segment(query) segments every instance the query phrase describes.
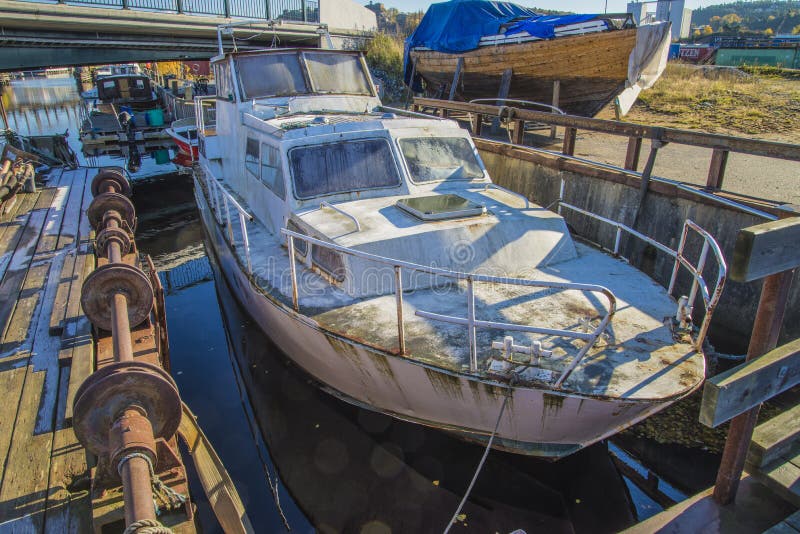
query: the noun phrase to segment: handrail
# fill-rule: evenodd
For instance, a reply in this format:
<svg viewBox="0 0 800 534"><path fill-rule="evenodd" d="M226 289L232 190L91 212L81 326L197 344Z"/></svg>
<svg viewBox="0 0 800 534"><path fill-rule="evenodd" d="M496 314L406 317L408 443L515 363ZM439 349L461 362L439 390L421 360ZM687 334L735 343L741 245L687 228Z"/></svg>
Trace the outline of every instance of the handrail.
<svg viewBox="0 0 800 534"><path fill-rule="evenodd" d="M525 208L528 209L530 208L530 203L527 197L517 192L513 191L494 183L489 183L484 187L484 191L491 189L496 189L504 192L511 195L522 199L525 203Z"/></svg>
<svg viewBox="0 0 800 534"><path fill-rule="evenodd" d="M514 99L502 98L483 98L473 99L469 101L469 103L494 102L510 102L519 103L527 105L532 105L544 107L549 109L556 113L563 115L567 115L566 112L556 106L548 104L533 101Z"/></svg>
<svg viewBox="0 0 800 534"><path fill-rule="evenodd" d="M305 243L329 249L337 252L391 266L395 272L395 293L398 304L398 338L401 355L404 351L404 334L402 312L402 300L401 269L406 269L431 275L447 277L466 281L468 314L467 319L417 310L415 314L420 317L467 326L470 349L470 372L477 372L477 352L476 331L478 327L538 333L584 340L586 344L578 353L568 368L563 372L554 385L558 389L586 354L594 345L605 330L616 311L616 298L610 290L600 285L514 278L469 273L422 265L377 255L346 247L283 228L280 232L288 238L288 244L293 304L295 310L299 312L299 299L294 240L299 239ZM607 312L597 327L590 333L553 329L491 321L484 321L475 319L474 283L477 282L555 289L584 291L602 294L608 301Z"/></svg>
<svg viewBox="0 0 800 534"><path fill-rule="evenodd" d="M348 218L354 223L358 232L362 231L361 230L361 226L357 218L351 214L348 213L342 209L335 206L326 201L321 201L319 207L320 211L323 208L328 208L335 211Z"/></svg>
<svg viewBox="0 0 800 534"><path fill-rule="evenodd" d="M690 219L685 219L678 249L674 250L650 237L645 235L622 223L601 216L563 201L566 182L562 179L560 197L557 201L558 205L557 211L560 215L562 207L587 216L615 227L616 231L613 249L606 249L619 256L620 250L621 235L623 231L657 248L675 259L667 292L671 295L674 290L679 270L682 265L689 272L693 280L685 310L683 305L679 305L679 315L690 316L699 289L706 312L694 341L694 347L699 351L707 334L712 317L722 293L727 275L727 264L718 243L707 231ZM685 257L684 252L689 230L693 230L703 238L703 245L696 267ZM702 273L705 267L709 250L714 254L718 266L717 277L713 292L709 291L708 286Z"/></svg>
<svg viewBox="0 0 800 534"><path fill-rule="evenodd" d="M230 214L229 203L237 211L244 249L248 273L252 275L252 263L248 232L247 231L247 222L251 221L255 218L245 210L232 195L219 181L208 168L204 168L198 174L203 177L209 192L209 198L213 213L218 224L225 224L229 243L232 247L236 248ZM222 196L222 208L224 208L224 214L220 210L220 193ZM221 219L224 215L224 221Z"/></svg>
<svg viewBox="0 0 800 534"><path fill-rule="evenodd" d="M650 126L639 124L539 111L481 104L415 97L414 106L444 109L486 115L499 116L501 110L504 114L513 109L514 119L541 122L551 125L593 131L621 136L656 140L694 146L796 161L800 161L800 145L780 142L743 138L732 136L671 128Z"/></svg>

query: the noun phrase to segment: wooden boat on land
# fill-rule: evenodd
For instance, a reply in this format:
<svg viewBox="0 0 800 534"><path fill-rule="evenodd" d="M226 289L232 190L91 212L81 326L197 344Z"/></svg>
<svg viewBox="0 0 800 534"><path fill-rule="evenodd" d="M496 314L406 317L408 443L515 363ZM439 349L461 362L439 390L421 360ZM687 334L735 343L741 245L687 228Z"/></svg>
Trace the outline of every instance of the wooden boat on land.
<svg viewBox="0 0 800 534"><path fill-rule="evenodd" d="M419 80L424 81L426 93L440 97L469 101L496 97L554 105L568 114L593 116L628 88L644 83L651 85L663 70L668 52L670 22L635 27L630 14L599 16L573 24L568 17L561 26L557 17L537 17L554 26L550 38L532 35L523 29L521 16L499 26L498 34L481 36L473 49L457 52L436 50L437 43L411 36L407 44L409 51L406 68L406 81L419 87ZM622 100L624 115L640 89L630 98ZM461 3L451 3L450 9L461 9ZM419 41L433 46L415 45ZM646 70L646 80L639 75ZM644 39L639 32L647 33ZM412 82L409 71L414 73Z"/></svg>
<svg viewBox="0 0 800 534"><path fill-rule="evenodd" d="M724 280L725 264L714 238L688 220L676 251L614 222L610 228L668 252L674 257L673 280L666 289L619 257L575 241L561 216L493 183L468 133L454 122L383 107L360 53L328 50L274 49L268 51L220 54L213 61L217 83L230 89L230 99L216 99L216 129L205 129L202 112L198 115L199 165L194 168L195 194L211 250L238 300L283 352L328 392L353 404L516 453L553 458L563 457L634 424L697 389L704 379L705 362L701 347ZM720 267L715 286L709 287L682 250L690 231L705 243L700 262L713 253ZM695 282L689 298L673 299L674 280L688 272ZM691 310L697 297L706 307L705 319L696 331L691 326Z"/></svg>

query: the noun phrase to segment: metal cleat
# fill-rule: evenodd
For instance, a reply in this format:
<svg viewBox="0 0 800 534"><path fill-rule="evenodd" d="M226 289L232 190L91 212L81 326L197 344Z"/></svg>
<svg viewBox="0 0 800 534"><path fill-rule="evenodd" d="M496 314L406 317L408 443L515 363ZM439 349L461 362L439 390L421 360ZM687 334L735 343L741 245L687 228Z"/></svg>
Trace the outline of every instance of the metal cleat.
<svg viewBox="0 0 800 534"><path fill-rule="evenodd" d="M678 300L678 304L675 318L679 325L680 329L685 330L690 330L692 327L692 319L691 319L693 308L689 304L689 300L687 296L681 296Z"/></svg>
<svg viewBox="0 0 800 534"><path fill-rule="evenodd" d="M540 358L550 358L552 355L552 351L542 349L540 341L535 341L529 346L515 345L512 336L506 336L502 342L496 341L492 343L492 348L503 350L503 359L513 363L513 354L516 353L526 354L531 356L529 364L536 364ZM515 363L527 363L525 362L514 362Z"/></svg>

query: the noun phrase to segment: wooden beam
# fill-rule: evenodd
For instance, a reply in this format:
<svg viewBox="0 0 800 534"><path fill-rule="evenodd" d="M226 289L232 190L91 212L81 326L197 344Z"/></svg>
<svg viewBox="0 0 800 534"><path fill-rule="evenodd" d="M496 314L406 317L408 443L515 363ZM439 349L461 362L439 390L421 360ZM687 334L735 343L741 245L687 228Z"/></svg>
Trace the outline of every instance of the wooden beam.
<svg viewBox="0 0 800 534"><path fill-rule="evenodd" d="M712 153L712 157L707 180L707 187L713 189L721 189L728 157L729 151L727 150L715 148Z"/></svg>
<svg viewBox="0 0 800 534"><path fill-rule="evenodd" d="M463 56L458 58L453 80L450 87L449 96L448 100L453 101L454 99L458 83L460 79L464 62Z"/></svg>
<svg viewBox="0 0 800 534"><path fill-rule="evenodd" d="M571 156L574 155L575 146L577 130L571 127L567 127L565 130L563 142L562 147L562 154Z"/></svg>
<svg viewBox="0 0 800 534"><path fill-rule="evenodd" d="M592 118L516 108L514 114L517 119L559 126L570 126L580 130L594 131L629 137L640 137L648 139L659 139L666 142L709 148L796 161L800 161L800 144L784 143L670 128L655 127L632 123ZM415 102L428 107L447 107L452 110L497 116L500 110L498 106L422 98L415 98Z"/></svg>
<svg viewBox="0 0 800 534"><path fill-rule="evenodd" d="M504 69L501 79L498 97L500 100L496 101L497 105L497 112L493 114L497 116L492 123L492 133L498 133L500 126L500 110L506 107L504 99L506 99L510 90L510 86L513 73L512 68Z"/></svg>
<svg viewBox="0 0 800 534"><path fill-rule="evenodd" d="M525 122L520 120L516 120L518 121L514 121L514 132L512 140L513 144L520 145L524 144Z"/></svg>
<svg viewBox="0 0 800 534"><path fill-rule="evenodd" d="M635 171L637 170L640 157L642 142L642 137L630 137L628 143L624 167L625 169Z"/></svg>
<svg viewBox="0 0 800 534"><path fill-rule="evenodd" d="M552 105L557 108L559 107L560 103L560 80L554 80L553 85L553 90ZM553 125L550 130L550 135L551 139L555 139L557 132L557 126ZM555 113L555 110L552 111Z"/></svg>
<svg viewBox="0 0 800 534"><path fill-rule="evenodd" d="M472 132L474 136L480 136L482 131L483 114L473 114L472 125Z"/></svg>
<svg viewBox="0 0 800 534"><path fill-rule="evenodd" d="M722 373L706 381L703 392L703 398L700 411L700 422L709 427L715 427L748 410L776 395L800 383L800 339L775 349L760 357Z"/></svg>
<svg viewBox="0 0 800 534"><path fill-rule="evenodd" d="M730 279L740 282L748 282L763 278L769 275L796 268L800 265L800 217L794 217L749 227L741 230L737 237L730 272Z"/></svg>

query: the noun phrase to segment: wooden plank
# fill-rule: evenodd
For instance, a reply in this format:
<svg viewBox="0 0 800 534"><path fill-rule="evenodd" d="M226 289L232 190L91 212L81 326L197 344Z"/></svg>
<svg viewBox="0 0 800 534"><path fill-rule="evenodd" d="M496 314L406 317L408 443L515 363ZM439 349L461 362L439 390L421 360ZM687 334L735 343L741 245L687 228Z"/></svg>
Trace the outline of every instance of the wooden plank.
<svg viewBox="0 0 800 534"><path fill-rule="evenodd" d="M460 79L464 63L464 58L459 56L453 79L451 83L448 100L452 101L454 99L457 88L458 83Z"/></svg>
<svg viewBox="0 0 800 534"><path fill-rule="evenodd" d="M80 168L73 171L65 172L62 179L62 183L70 185L70 192L66 207L62 226L57 247L60 249L74 242L76 238L83 199L83 190L88 171L87 169Z"/></svg>
<svg viewBox="0 0 800 534"><path fill-rule="evenodd" d="M71 250L66 253L60 276L59 284L52 309L49 326L49 334L53 336L59 336L63 333L67 308L67 303L74 274L76 255L75 250Z"/></svg>
<svg viewBox="0 0 800 534"><path fill-rule="evenodd" d="M571 156L574 155L577 132L576 128L566 127L565 130L562 148L562 154Z"/></svg>
<svg viewBox="0 0 800 534"><path fill-rule="evenodd" d="M630 137L628 143L624 168L628 170L636 171L637 170L641 152L642 141L642 137Z"/></svg>
<svg viewBox="0 0 800 534"><path fill-rule="evenodd" d="M800 338L775 349L762 356L717 375L706 381L703 392L703 397L700 412L700 422L707 426L715 427L748 410L776 395L800 383Z"/></svg>
<svg viewBox="0 0 800 534"><path fill-rule="evenodd" d="M748 469L755 469L773 461L790 450L800 435L800 403L756 427L748 453L747 460Z"/></svg>
<svg viewBox="0 0 800 534"><path fill-rule="evenodd" d="M737 237L730 269L730 279L740 282L748 282L800 266L800 247L797 246L800 241L800 218L795 217L752 226L741 230Z"/></svg>
<svg viewBox="0 0 800 534"><path fill-rule="evenodd" d="M7 272L13 252L17 247L27 226L31 211L38 197L38 194L26 194L22 195L22 200L16 204L15 209L11 212L0 217L2 224L0 238L0 282Z"/></svg>
<svg viewBox="0 0 800 534"><path fill-rule="evenodd" d="M525 125L524 121L519 120L514 122L514 129L512 142L515 144L520 145L524 144Z"/></svg>
<svg viewBox="0 0 800 534"><path fill-rule="evenodd" d="M724 175L729 153L727 150L715 148L712 153L712 155L706 186L712 189L721 189L723 183Z"/></svg>
<svg viewBox="0 0 800 534"><path fill-rule="evenodd" d="M789 459L783 458L779 459L760 470L751 472L756 478L789 502L795 506L800 507L800 468ZM795 457L794 462L800 462L800 458Z"/></svg>
<svg viewBox="0 0 800 534"><path fill-rule="evenodd" d="M796 161L800 161L800 144L784 143L686 130L650 126L639 124L570 115L563 115L533 110L515 109L515 116L520 119L565 127L570 126L582 130L594 131L629 137L640 137L693 146L709 148ZM415 103L425 107L445 107L452 110L497 116L500 110L499 106L422 98L415 98Z"/></svg>
<svg viewBox="0 0 800 534"><path fill-rule="evenodd" d="M561 83L558 79L553 81L553 87L552 106L556 108L560 108L560 95ZM557 132L557 128L554 124L550 129L550 135L551 139L555 139ZM555 110L552 112L555 113Z"/></svg>

